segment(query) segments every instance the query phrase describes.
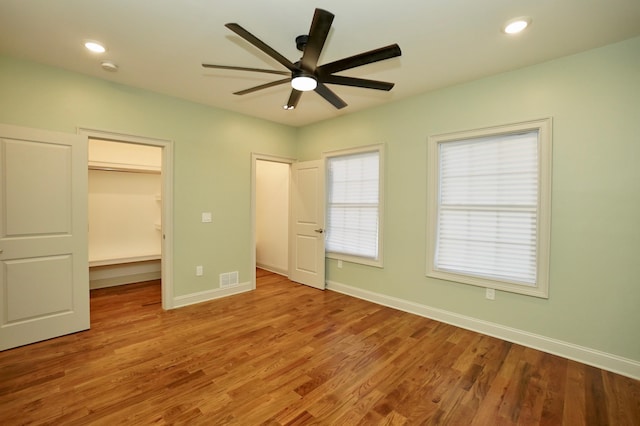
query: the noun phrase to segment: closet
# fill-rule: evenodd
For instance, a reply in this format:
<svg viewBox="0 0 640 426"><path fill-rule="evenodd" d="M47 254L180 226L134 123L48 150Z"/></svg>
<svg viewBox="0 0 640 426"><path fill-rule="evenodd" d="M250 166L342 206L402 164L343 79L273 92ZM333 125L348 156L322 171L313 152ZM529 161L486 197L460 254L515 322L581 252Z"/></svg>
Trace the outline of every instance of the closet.
<svg viewBox="0 0 640 426"><path fill-rule="evenodd" d="M256 193L256 229L255 233L256 249L256 266L283 275L288 275L288 244L289 194L290 164L270 161L257 160L255 177Z"/></svg>
<svg viewBox="0 0 640 426"><path fill-rule="evenodd" d="M158 279L161 277L161 253L162 231L161 227L162 187L161 176L162 148L151 146L110 141L89 138L88 175L89 229L88 234L90 283L91 289Z"/></svg>

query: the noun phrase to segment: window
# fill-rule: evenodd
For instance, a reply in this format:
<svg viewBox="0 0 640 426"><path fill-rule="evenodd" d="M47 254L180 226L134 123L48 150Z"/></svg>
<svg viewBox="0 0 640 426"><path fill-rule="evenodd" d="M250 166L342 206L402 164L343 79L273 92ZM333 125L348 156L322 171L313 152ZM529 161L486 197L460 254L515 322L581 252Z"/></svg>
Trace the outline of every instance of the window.
<svg viewBox="0 0 640 426"><path fill-rule="evenodd" d="M548 298L548 271L550 220L551 163L551 119L537 121L466 132L429 137L428 202L429 229L427 269L427 276L474 285Z"/></svg>
<svg viewBox="0 0 640 426"><path fill-rule="evenodd" d="M327 168L327 211L326 244L327 257L375 266L382 267L382 211L383 165L383 145L377 145L361 148L325 153Z"/></svg>

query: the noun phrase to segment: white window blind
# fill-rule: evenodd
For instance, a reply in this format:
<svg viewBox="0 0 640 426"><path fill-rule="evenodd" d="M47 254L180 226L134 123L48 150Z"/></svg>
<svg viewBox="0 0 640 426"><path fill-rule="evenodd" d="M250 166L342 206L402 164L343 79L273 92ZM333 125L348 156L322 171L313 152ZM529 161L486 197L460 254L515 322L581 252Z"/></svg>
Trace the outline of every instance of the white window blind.
<svg viewBox="0 0 640 426"><path fill-rule="evenodd" d="M434 263L434 269L533 286L537 285L537 237L539 185L538 130L517 134L501 135L439 143L439 190L437 224L437 239Z"/></svg>
<svg viewBox="0 0 640 426"><path fill-rule="evenodd" d="M367 152L331 157L327 159L328 182L327 223L326 248L328 252L350 255L372 259L377 259L379 251L378 243L379 221L380 216L379 207L379 190L380 184L379 175L380 155L378 150L371 152Z"/></svg>

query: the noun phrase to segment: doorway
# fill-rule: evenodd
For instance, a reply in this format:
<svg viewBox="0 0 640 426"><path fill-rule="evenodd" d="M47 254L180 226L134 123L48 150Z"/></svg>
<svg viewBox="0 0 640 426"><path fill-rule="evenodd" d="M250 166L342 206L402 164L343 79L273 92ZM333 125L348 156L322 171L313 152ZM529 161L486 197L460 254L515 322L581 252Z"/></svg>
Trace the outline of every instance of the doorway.
<svg viewBox="0 0 640 426"><path fill-rule="evenodd" d="M137 260L135 253L125 257L131 261L129 267L135 264L143 268L132 273L152 274L154 261L160 261L160 270L162 305L163 309L173 309L173 285L171 269L173 264L172 249L172 241L173 229L172 225L173 185L173 148L172 141L81 128L78 133L87 136L91 140L114 142L133 148L141 148L137 151L142 151L147 148L160 151L160 157L158 161L158 171L151 170L159 175L159 187L156 193L152 195L159 208L159 216L152 225L160 245L158 253L141 253ZM141 180L140 185L152 186L155 184L149 182L150 175ZM102 171L106 171L110 168L106 164ZM129 170L129 172L140 172L140 170ZM124 165L111 165L122 167L126 169ZM149 165L142 165L143 169ZM131 166L130 168L139 168Z"/></svg>
<svg viewBox="0 0 640 426"><path fill-rule="evenodd" d="M286 271L286 276L293 281L320 289L326 288L325 275L324 210L325 203L324 160L300 162L290 159L256 154L252 154L251 210L252 260L252 289L255 289L256 281L257 251L262 250L259 246L258 220L257 216L259 200L266 198L269 203L269 194L259 194L258 173L263 162L285 163L289 177L284 189L281 184L280 190L288 194L288 202L286 206L282 206L278 214L286 218L282 226L289 235L281 245L288 250ZM268 228L274 228L274 224L269 222L264 225Z"/></svg>
<svg viewBox="0 0 640 426"><path fill-rule="evenodd" d="M88 245L90 290L151 281L159 281L161 277L161 209L162 205L161 188L161 161L162 149L154 146L126 143L89 138L88 145L88 214L89 220Z"/></svg>
<svg viewBox="0 0 640 426"><path fill-rule="evenodd" d="M255 289L256 281L255 270L259 268L288 277L289 267L289 253L288 249L289 241L289 214L290 170L293 159L257 154L252 154L252 195L251 204L252 226L252 258L252 288Z"/></svg>

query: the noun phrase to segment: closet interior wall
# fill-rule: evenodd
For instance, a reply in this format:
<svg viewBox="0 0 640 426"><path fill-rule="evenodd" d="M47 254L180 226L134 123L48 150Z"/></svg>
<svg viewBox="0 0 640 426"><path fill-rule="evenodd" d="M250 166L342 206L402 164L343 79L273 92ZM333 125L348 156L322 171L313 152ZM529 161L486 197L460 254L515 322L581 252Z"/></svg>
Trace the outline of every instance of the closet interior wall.
<svg viewBox="0 0 640 426"><path fill-rule="evenodd" d="M285 163L257 160L256 166L256 266L283 275L288 276L288 241L290 165Z"/></svg>
<svg viewBox="0 0 640 426"><path fill-rule="evenodd" d="M89 139L89 253L90 283L91 289L158 279L161 277L161 209L162 205L161 192L161 165L162 149L157 147L94 139Z"/></svg>

